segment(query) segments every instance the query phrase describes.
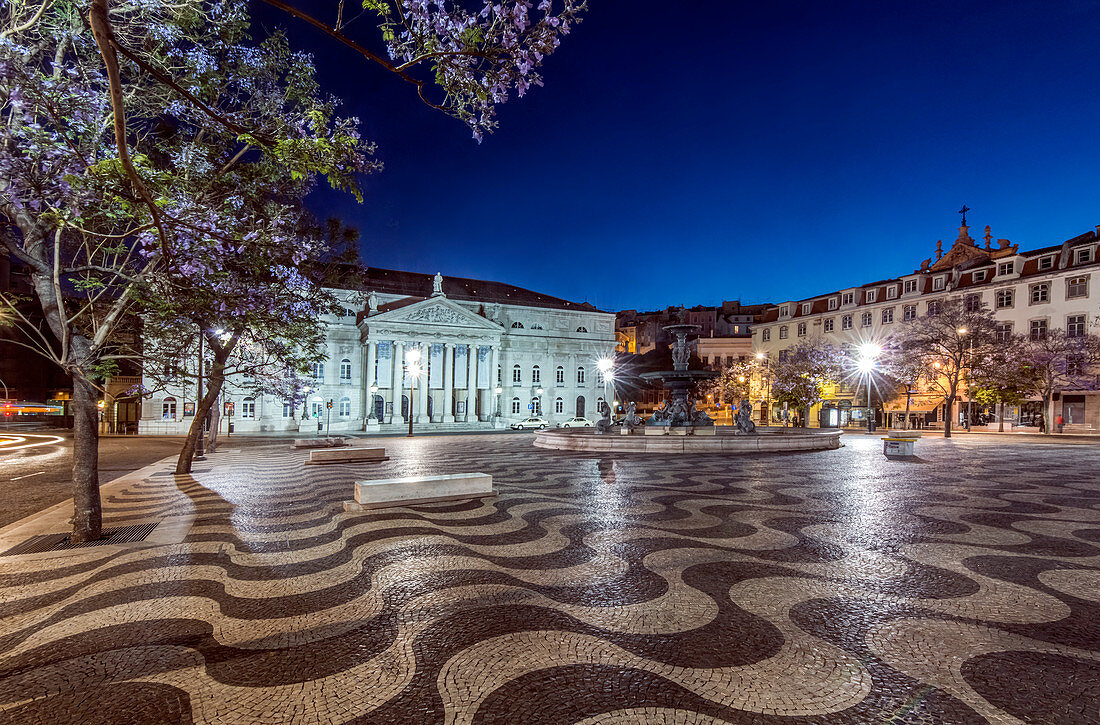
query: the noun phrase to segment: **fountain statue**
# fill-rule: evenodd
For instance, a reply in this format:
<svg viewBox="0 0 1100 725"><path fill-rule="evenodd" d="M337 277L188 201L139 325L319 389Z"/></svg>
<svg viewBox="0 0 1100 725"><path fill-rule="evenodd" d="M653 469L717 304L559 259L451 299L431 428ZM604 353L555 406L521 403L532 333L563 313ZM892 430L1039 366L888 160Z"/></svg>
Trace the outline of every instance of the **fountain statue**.
<svg viewBox="0 0 1100 725"><path fill-rule="evenodd" d="M644 425L644 421L636 412L636 404L633 402L629 402L626 407L625 415L622 421L623 426L629 431L633 431L634 429Z"/></svg>
<svg viewBox="0 0 1100 725"><path fill-rule="evenodd" d="M756 426L752 418L752 406L749 400L743 398L736 410L735 417L735 424L739 432L745 434L756 434Z"/></svg>
<svg viewBox="0 0 1100 725"><path fill-rule="evenodd" d="M714 422L705 412L696 410L694 400L695 389L699 382L717 377L718 372L708 370L688 370L689 354L688 335L698 330L701 326L686 324L674 324L663 328L673 337L672 350L673 370L648 373L642 373L641 378L651 380L659 379L668 395L648 421L647 426L662 426L672 428L713 426Z"/></svg>

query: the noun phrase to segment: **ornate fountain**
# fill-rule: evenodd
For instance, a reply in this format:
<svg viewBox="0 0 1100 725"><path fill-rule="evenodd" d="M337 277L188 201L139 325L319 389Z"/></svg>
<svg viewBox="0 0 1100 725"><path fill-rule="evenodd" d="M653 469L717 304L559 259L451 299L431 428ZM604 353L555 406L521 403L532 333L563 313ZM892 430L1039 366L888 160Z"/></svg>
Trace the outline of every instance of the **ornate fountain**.
<svg viewBox="0 0 1100 725"><path fill-rule="evenodd" d="M688 370L690 351L688 344L688 336L702 328L698 325L686 324L675 324L663 327L673 337L672 348L673 370L644 373L639 377L648 380L660 380L668 395L646 423L647 427L659 427L676 428L714 426L714 421L704 412L695 409L695 390L700 382L717 377L719 373L711 370Z"/></svg>

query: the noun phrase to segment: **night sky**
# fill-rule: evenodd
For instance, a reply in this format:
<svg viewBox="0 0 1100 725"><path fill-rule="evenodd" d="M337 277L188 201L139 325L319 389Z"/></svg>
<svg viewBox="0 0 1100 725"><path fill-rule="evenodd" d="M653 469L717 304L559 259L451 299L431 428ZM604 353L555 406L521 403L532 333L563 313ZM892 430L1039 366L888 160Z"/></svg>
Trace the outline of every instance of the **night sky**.
<svg viewBox="0 0 1100 725"><path fill-rule="evenodd" d="M974 238L987 226L1025 248L1059 243L1100 225L1100 2L728 2L674 3L643 0L590 0L591 12L544 66L545 86L500 108L500 129L478 146L465 126L419 103L412 89L292 18L277 16L296 47L316 50L321 82L361 118L363 135L377 142L385 170L365 181L365 203L325 190L312 194L311 207L320 216L337 216L361 231L368 265L503 281L610 310L794 299L909 272L934 253L936 239L953 242L964 201ZM322 17L335 16L335 2L290 1ZM351 34L369 38L365 16L351 26Z"/></svg>

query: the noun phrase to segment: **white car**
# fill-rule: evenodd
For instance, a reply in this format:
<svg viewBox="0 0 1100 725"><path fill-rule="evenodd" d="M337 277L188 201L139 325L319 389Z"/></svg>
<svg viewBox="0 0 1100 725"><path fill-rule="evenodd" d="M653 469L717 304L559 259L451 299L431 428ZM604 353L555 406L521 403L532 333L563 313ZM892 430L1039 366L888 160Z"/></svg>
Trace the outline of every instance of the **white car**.
<svg viewBox="0 0 1100 725"><path fill-rule="evenodd" d="M531 417L512 424L509 427L514 430L537 429L544 429L550 427L550 422L544 419L536 417Z"/></svg>
<svg viewBox="0 0 1100 725"><path fill-rule="evenodd" d="M564 428L580 428L593 427L593 423L584 417L574 417L559 424L559 427Z"/></svg>

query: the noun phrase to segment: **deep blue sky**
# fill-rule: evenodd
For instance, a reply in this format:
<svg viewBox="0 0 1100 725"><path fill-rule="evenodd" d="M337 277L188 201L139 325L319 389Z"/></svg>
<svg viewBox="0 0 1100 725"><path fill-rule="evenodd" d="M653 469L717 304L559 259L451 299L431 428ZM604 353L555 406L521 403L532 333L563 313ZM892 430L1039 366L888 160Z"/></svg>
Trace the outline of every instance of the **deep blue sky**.
<svg viewBox="0 0 1100 725"><path fill-rule="evenodd" d="M412 88L380 73L349 50L326 45L312 29L292 19L280 19L296 47L317 48L321 82L361 118L363 135L377 142L385 170L367 180L365 203L322 190L310 200L316 214L338 216L362 232L364 257L370 265L503 281L610 309L795 299L911 271L933 254L937 238L949 246L957 234L959 206L966 202L973 237L986 226L1026 248L1057 243L1100 225L1100 2L730 2L674 3L645 0L590 0L591 12L544 67L545 86L500 108L501 129L478 146L464 126L418 103ZM319 14L336 2L290 0Z"/></svg>

